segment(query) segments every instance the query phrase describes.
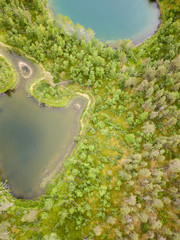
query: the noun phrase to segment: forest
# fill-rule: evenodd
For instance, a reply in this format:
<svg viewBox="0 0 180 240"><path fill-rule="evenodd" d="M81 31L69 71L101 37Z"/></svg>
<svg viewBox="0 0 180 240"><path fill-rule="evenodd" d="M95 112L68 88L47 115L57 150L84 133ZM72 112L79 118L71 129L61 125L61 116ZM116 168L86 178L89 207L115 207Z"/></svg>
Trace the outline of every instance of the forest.
<svg viewBox="0 0 180 240"><path fill-rule="evenodd" d="M180 240L178 213L180 202L179 196L180 146L180 61L179 53L180 47L180 0L158 0L161 12L161 24L155 35L148 39L138 46L134 46L130 40L119 41L114 49L106 44L95 39L87 40L85 35L79 37L77 32L67 33L52 16L48 7L46 0L0 0L0 41L10 46L17 52L23 52L23 56L32 57L52 75L51 83L46 78L36 84L31 90L31 95L48 105L56 107L74 97L78 91L88 94L92 100L89 108L84 119L84 128L82 133L75 137L76 147L71 155L64 161L63 168L47 185L45 193L34 200L18 199L12 196L7 182L0 182L0 239L33 240L39 239L50 240L136 240L140 239L145 240ZM0 93L13 88L16 81L16 77L8 62L0 56ZM58 83L71 80L65 87Z"/></svg>

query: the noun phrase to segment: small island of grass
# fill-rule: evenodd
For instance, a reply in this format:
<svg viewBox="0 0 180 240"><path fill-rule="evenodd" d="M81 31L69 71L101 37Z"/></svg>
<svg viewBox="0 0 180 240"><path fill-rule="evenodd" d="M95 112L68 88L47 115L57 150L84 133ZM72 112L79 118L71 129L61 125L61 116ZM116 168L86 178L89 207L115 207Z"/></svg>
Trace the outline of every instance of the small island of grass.
<svg viewBox="0 0 180 240"><path fill-rule="evenodd" d="M67 86L63 85L65 84L58 85L60 84L53 84L51 81L49 84L49 81L44 79L43 79L39 81L36 81L35 79L34 83L31 84L28 90L31 95L39 102L46 104L47 106L56 107L63 107L67 106L70 100L74 98L79 94L77 92L80 88L76 85L67 84L69 85Z"/></svg>

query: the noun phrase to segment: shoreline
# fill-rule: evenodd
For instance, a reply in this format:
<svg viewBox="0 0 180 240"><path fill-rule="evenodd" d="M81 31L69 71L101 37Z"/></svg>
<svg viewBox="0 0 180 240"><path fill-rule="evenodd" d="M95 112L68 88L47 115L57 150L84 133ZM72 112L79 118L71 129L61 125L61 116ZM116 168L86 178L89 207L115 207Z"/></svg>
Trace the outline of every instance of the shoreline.
<svg viewBox="0 0 180 240"><path fill-rule="evenodd" d="M161 15L162 17L162 10L160 5L159 0L154 0L157 4L159 10L160 16L159 17L160 21L157 28L154 33L145 39L141 42L133 46L135 47L135 48L139 46L140 46L145 43L145 41L151 38L161 29L162 25L163 25Z"/></svg>
<svg viewBox="0 0 180 240"><path fill-rule="evenodd" d="M162 20L161 18L162 14L162 10L160 5L159 0L153 0L156 2L157 6L158 9L160 14L159 15L159 19L160 21L155 31L151 35L147 37L142 41L138 42L140 43L133 44L135 48L140 46L145 43L145 41L151 38L161 29L162 25ZM102 42L106 45L107 45L115 50L118 49L118 44L119 40L125 41L121 39L120 39L116 41ZM129 40L133 42L131 39L126 39L124 40Z"/></svg>
<svg viewBox="0 0 180 240"><path fill-rule="evenodd" d="M158 31L161 28L162 24L162 20L161 18L162 14L162 10L160 5L159 0L154 0L154 1L157 5L157 7L159 11L159 22L156 29L155 29L153 33L143 39L143 37L142 36L142 40L136 42L140 42L134 44L132 39L128 38L123 40L121 38L117 40L114 40L104 41L97 38L93 38L99 41L97 42L102 42L104 45L104 47L110 47L115 50L118 49L118 45L120 40L121 40L124 42L126 40L131 40L135 48L143 44L144 44L145 41L153 37ZM57 20L55 14L54 14L52 9L51 9L49 1L47 1L47 3L46 8L45 8L47 12L49 17L57 22ZM62 16L64 15L58 14ZM74 25L75 27L75 23L73 23ZM80 26L84 27L83 25ZM85 30L87 31L86 27Z"/></svg>

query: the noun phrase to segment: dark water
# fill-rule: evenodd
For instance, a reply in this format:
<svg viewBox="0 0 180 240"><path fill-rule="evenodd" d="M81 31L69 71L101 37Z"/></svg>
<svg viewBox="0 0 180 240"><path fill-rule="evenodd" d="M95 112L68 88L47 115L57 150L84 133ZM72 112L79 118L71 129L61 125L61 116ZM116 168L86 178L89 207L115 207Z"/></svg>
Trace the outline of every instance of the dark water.
<svg viewBox="0 0 180 240"><path fill-rule="evenodd" d="M132 39L134 43L138 43L142 41L146 38L153 34L157 28L160 22L159 17L159 11L157 3L149 0L49 0L50 6L55 14L56 15L61 14L70 17L74 23L78 23L82 25L86 28L92 28L95 33L96 38L105 41L116 41L120 39Z"/></svg>
<svg viewBox="0 0 180 240"><path fill-rule="evenodd" d="M25 91L25 86L29 80L30 81L39 75L38 70L32 63L14 54L10 54L6 53L8 57L12 62L15 68L20 72L18 68L18 61L25 62L27 65L23 68L21 72L24 76L29 75L29 68L31 69L32 73L31 77L25 79L21 75L20 79L21 83L15 92L7 95L0 95L0 167L5 180L7 179L12 192L16 197L27 198L33 198L41 194L43 190L40 186L43 178L50 174L53 169L71 152L74 145L73 137L77 135L80 127L79 120L83 110L87 102L86 98L79 97L71 101L69 106L67 108L51 109L47 107L41 107L33 98L27 97L27 93ZM80 109L76 109L75 104L80 104Z"/></svg>

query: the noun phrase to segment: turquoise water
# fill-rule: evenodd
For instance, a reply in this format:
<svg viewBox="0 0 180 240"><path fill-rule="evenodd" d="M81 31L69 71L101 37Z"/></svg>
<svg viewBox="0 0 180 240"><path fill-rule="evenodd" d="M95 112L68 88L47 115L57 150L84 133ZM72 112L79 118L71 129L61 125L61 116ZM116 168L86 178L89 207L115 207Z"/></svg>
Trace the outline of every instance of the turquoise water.
<svg viewBox="0 0 180 240"><path fill-rule="evenodd" d="M106 41L117 40L122 39L126 39L131 38L136 44L154 33L158 26L160 21L159 18L159 11L157 3L149 0L49 0L50 5L55 15L61 14L70 17L74 23L78 23L82 25L86 28L92 28L95 33L96 33L95 37L101 40Z"/></svg>
<svg viewBox="0 0 180 240"><path fill-rule="evenodd" d="M72 150L75 144L73 140L73 137L78 135L79 127L80 127L79 120L83 110L87 102L85 98L79 97L71 101L67 108L54 109L40 106L33 98L27 96L25 89L28 81L32 80L38 76L38 72L35 66L30 62L23 58L12 53L6 53L7 56L19 74L18 62L24 62L32 71L32 76L26 79L19 75L20 84L16 90L10 94L0 95L0 178L5 180L7 178L10 189L14 196L21 198L34 198L41 194L44 189L41 188L42 180L50 174L65 158ZM77 109L76 104L80 104L80 109ZM28 74L27 69L25 69Z"/></svg>

